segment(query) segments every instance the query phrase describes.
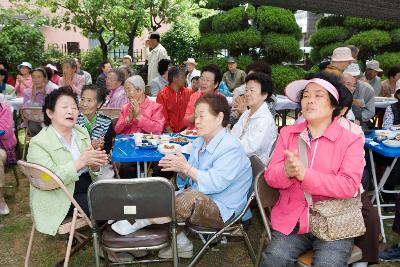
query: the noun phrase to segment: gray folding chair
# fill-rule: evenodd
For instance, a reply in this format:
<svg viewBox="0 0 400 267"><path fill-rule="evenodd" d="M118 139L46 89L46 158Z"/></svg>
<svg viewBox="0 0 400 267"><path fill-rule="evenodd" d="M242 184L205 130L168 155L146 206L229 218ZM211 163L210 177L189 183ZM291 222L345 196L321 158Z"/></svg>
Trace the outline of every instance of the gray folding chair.
<svg viewBox="0 0 400 267"><path fill-rule="evenodd" d="M249 208L251 203L254 198L255 194L254 195L253 184L249 191L248 195L248 199L245 207L240 214L239 214L231 220L228 221L225 226L221 229L212 229L198 226L187 223L186 225L189 230L199 235L201 239L205 241L203 237L204 235L208 235L209 237L200 250L194 257L192 261L188 266L195 266L198 261L207 248L214 242L223 236L235 236L234 232L240 231L247 247L252 260L254 263L256 260L256 256L247 234L242 223L242 219L245 214ZM253 178L253 182L259 173L263 173L265 167L261 160L256 156L251 156L250 159L252 168Z"/></svg>
<svg viewBox="0 0 400 267"><path fill-rule="evenodd" d="M170 244L172 235L173 259L174 266L178 266L178 260L176 238L175 195L174 187L170 181L164 178L158 177L148 177L148 178L105 180L97 181L90 186L88 192L88 200L90 213L93 226L93 237L96 265L99 266L99 246L102 247L107 266L124 264L169 261L162 259L145 260L126 262L121 262L110 264L107 256L107 252L116 252L149 251L162 249ZM98 222L108 220L129 220L138 219L157 218L160 217L170 217L172 221L168 224L148 226L128 235L122 236L114 232L109 225L100 229Z"/></svg>
<svg viewBox="0 0 400 267"><path fill-rule="evenodd" d="M265 247L270 243L272 238L270 226L270 222L269 218L271 209L275 204L279 197L279 192L275 189L270 187L266 182L264 178L264 173L260 173L256 179L254 186L255 197L257 201L264 228L263 234L260 239L259 249L255 266L259 266L261 261L262 252ZM312 265L312 259L314 251L310 250L300 255L296 263L299 267L307 267ZM348 265L349 264L359 261L362 257L362 250L353 244L353 248L351 256L348 261Z"/></svg>

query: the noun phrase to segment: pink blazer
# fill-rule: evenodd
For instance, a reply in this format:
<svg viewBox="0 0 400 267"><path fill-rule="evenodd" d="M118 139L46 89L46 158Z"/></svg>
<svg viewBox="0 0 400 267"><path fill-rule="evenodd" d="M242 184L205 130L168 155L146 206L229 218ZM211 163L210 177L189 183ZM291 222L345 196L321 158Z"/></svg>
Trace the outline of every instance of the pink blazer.
<svg viewBox="0 0 400 267"><path fill-rule="evenodd" d="M139 132L146 133L151 133L160 134L163 129L165 120L163 113L163 107L161 104L151 101L147 96L144 101L140 105L140 114L139 119L134 119L128 123L128 117L131 107L130 103L125 104L122 108L120 116L117 123L115 127L115 132L118 134L130 134Z"/></svg>
<svg viewBox="0 0 400 267"><path fill-rule="evenodd" d="M357 135L341 127L336 118L320 138L315 138L308 143L307 148L308 164L305 175L304 180L301 182L294 178L292 179L286 176L284 169L284 160L285 162L284 150L288 150L293 151L298 150L298 135L303 136L307 126L307 122L303 122L299 124L283 128L280 133L272 158L265 172L265 177L266 181L270 186L279 190L280 194L279 199L273 208L271 214L271 221L273 229L287 235L291 233L299 221L299 234L308 233L308 205L304 196L304 192L308 192L313 198L314 203L319 201L333 198L338 199L344 199L353 197L357 191L360 185L364 166L364 158L363 141L360 135ZM314 160L313 167L310 166L314 155Z"/></svg>
<svg viewBox="0 0 400 267"><path fill-rule="evenodd" d="M3 144L5 148L11 148L15 146L17 142L16 137L13 130L14 126L14 123L10 107L6 103L2 102L4 103L0 103L0 130L6 131L4 135L0 136L0 140L2 144Z"/></svg>

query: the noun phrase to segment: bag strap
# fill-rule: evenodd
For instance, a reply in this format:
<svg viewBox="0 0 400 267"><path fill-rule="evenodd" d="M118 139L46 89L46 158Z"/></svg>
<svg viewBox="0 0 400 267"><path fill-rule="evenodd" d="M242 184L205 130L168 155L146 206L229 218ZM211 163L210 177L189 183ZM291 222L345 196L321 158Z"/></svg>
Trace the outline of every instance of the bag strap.
<svg viewBox="0 0 400 267"><path fill-rule="evenodd" d="M307 167L308 165L308 159L307 155L306 144L304 140L299 136L298 135L298 139L299 153L300 159L304 166ZM309 194L305 192L304 191L305 198L307 202L309 207L313 205L313 203L312 196Z"/></svg>

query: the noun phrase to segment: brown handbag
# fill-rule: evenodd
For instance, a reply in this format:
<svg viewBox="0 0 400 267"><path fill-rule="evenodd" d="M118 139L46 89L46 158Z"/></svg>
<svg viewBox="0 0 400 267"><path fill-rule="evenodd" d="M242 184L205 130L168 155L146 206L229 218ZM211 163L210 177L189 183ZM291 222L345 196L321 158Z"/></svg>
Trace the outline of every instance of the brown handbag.
<svg viewBox="0 0 400 267"><path fill-rule="evenodd" d="M312 234L321 240L330 241L352 238L363 235L366 231L364 221L361 210L362 206L360 190L359 194L355 197L348 199L337 199L321 201L314 203L310 194L304 192L305 197L309 206L309 226ZM299 152L302 163L306 166L308 166L308 162L306 148L306 144L303 139L299 135Z"/></svg>

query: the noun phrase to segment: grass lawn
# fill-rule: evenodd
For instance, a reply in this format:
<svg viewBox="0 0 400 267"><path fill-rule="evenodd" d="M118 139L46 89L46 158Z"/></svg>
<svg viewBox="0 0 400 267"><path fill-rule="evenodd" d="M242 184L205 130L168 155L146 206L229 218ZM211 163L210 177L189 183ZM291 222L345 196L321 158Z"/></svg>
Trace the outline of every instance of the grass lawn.
<svg viewBox="0 0 400 267"><path fill-rule="evenodd" d="M31 226L31 222L29 206L29 185L27 179L20 174L20 184L19 188L7 188L5 197L11 211L10 215L0 217L0 266L23 266L25 253L28 243ZM238 240L233 240L225 244L221 244L216 247L219 251L208 251L202 258L197 266L253 266L244 243ZM65 252L66 242L67 236L60 236L54 237L36 233L33 250L31 257L30 266L35 267L40 267L53 266L58 260L62 258ZM74 255L71 259L70 266L94 266L94 260L92 246L88 247ZM249 235L254 248L257 253L258 243L262 231L261 224L257 211L254 211L254 217L249 229ZM391 225L389 220L386 226L386 233L388 233L388 244L393 244L397 241L397 237L393 235L390 229ZM8 171L6 177L7 184L11 184L15 183L14 177L12 171ZM194 238L195 251L198 251L200 244L200 240ZM400 266L400 263L383 263L378 266ZM154 264L151 266L171 266L170 262L161 264ZM182 266L187 265L189 260L181 260Z"/></svg>

